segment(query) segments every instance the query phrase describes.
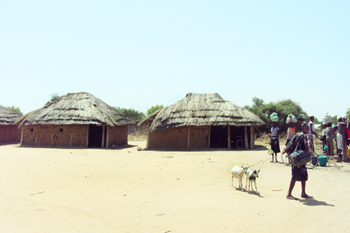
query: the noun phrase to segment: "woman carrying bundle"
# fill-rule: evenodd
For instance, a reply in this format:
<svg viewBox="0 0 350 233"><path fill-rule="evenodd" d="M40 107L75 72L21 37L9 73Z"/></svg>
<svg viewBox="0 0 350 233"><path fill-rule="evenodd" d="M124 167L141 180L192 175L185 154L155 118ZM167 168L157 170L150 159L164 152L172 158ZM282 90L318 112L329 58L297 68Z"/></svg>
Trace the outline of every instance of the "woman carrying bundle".
<svg viewBox="0 0 350 233"><path fill-rule="evenodd" d="M287 139L285 144L286 146L293 137L294 137L295 133L295 129L294 125L292 121L290 121L289 124L289 126L287 130Z"/></svg>
<svg viewBox="0 0 350 233"><path fill-rule="evenodd" d="M279 127L277 127L277 123L275 122L273 122L273 125L271 129L271 137L270 141L271 149L274 153L274 155L272 153L272 158L271 162L274 162L274 156L275 154L275 162L279 162L277 160L277 153L281 152L280 151L278 135Z"/></svg>
<svg viewBox="0 0 350 233"><path fill-rule="evenodd" d="M302 150L309 151L309 142L308 138L309 128L308 124L304 122L302 125L302 133L299 133L294 136L292 140L288 143L286 147L283 151L282 154L286 153L290 156L295 150ZM301 196L303 198L312 198L312 196L307 195L305 191L306 185L306 181L308 180L308 176L307 169L305 165L303 165L299 167L292 165L292 177L290 183L289 190L287 196L288 199L298 200L299 199L292 196L292 191L295 185L296 180L301 182L302 191Z"/></svg>

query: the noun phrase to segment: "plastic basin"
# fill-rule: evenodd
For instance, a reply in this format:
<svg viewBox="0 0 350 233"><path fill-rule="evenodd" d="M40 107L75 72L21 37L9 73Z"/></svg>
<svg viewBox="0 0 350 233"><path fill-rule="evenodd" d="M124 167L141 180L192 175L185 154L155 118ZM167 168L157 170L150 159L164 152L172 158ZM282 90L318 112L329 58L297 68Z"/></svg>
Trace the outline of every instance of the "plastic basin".
<svg viewBox="0 0 350 233"><path fill-rule="evenodd" d="M319 165L322 166L326 166L327 162L327 156L320 156L318 157L319 161Z"/></svg>

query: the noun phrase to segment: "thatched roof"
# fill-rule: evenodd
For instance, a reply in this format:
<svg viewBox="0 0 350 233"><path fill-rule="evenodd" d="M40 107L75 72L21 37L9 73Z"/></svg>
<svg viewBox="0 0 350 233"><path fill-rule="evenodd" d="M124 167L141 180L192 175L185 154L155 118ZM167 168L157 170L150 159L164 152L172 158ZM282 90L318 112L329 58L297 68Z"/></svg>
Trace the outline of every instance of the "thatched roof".
<svg viewBox="0 0 350 233"><path fill-rule="evenodd" d="M90 124L97 125L102 125L117 126L133 124L134 122L126 116L94 96L92 94L84 92L78 93L70 93L60 97L43 107L28 114L15 123L22 125L47 125L51 124L56 125L86 125Z"/></svg>
<svg viewBox="0 0 350 233"><path fill-rule="evenodd" d="M153 122L157 115L161 110L161 109L154 112L148 116L146 117L137 124L137 126L140 126L147 123L150 124Z"/></svg>
<svg viewBox="0 0 350 233"><path fill-rule="evenodd" d="M0 125L12 125L20 116L19 114L2 106L0 106Z"/></svg>
<svg viewBox="0 0 350 233"><path fill-rule="evenodd" d="M259 126L265 124L258 116L242 107L240 107L225 100L217 93L209 94L202 94L188 93L185 98L184 98L172 105L163 108L158 114L154 120L150 128L150 131L166 130L166 129L184 126L206 126L210 125L215 126L225 125L236 126Z"/></svg>

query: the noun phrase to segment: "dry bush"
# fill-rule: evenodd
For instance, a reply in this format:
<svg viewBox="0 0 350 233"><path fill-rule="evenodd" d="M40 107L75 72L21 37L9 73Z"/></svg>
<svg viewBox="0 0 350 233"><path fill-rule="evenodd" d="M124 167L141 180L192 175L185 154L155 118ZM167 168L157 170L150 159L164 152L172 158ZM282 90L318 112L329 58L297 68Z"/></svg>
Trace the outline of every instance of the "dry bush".
<svg viewBox="0 0 350 233"><path fill-rule="evenodd" d="M147 130L141 129L143 130L139 130L136 132L128 135L128 140L131 141L135 141L146 140L147 138Z"/></svg>
<svg viewBox="0 0 350 233"><path fill-rule="evenodd" d="M270 135L266 133L259 133L261 134L257 135L257 137L255 141L255 144L260 145L269 145L270 141Z"/></svg>

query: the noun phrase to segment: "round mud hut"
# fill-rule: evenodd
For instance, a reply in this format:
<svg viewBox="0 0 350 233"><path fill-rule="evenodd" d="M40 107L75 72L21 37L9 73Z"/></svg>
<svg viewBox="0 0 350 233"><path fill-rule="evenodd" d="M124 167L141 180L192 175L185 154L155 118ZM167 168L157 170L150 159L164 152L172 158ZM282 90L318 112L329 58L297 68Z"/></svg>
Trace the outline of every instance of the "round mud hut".
<svg viewBox="0 0 350 233"><path fill-rule="evenodd" d="M265 124L258 116L244 108L240 107L225 100L218 93L208 94L204 94L188 93L185 98L152 114L139 123L139 125L145 124L149 125L147 144L148 149L195 149L216 148L243 149L253 149L255 136L254 133L254 127Z"/></svg>
<svg viewBox="0 0 350 233"><path fill-rule="evenodd" d="M20 118L21 116L17 113L6 108L2 106L0 106L0 144L19 143L20 141L20 131L16 125L14 125L14 122Z"/></svg>
<svg viewBox="0 0 350 233"><path fill-rule="evenodd" d="M27 114L16 122L21 130L21 146L63 147L94 147L98 148L128 145L128 125L133 124L133 121L115 109L89 93L83 92L78 93L70 93L60 97L41 108Z"/></svg>

